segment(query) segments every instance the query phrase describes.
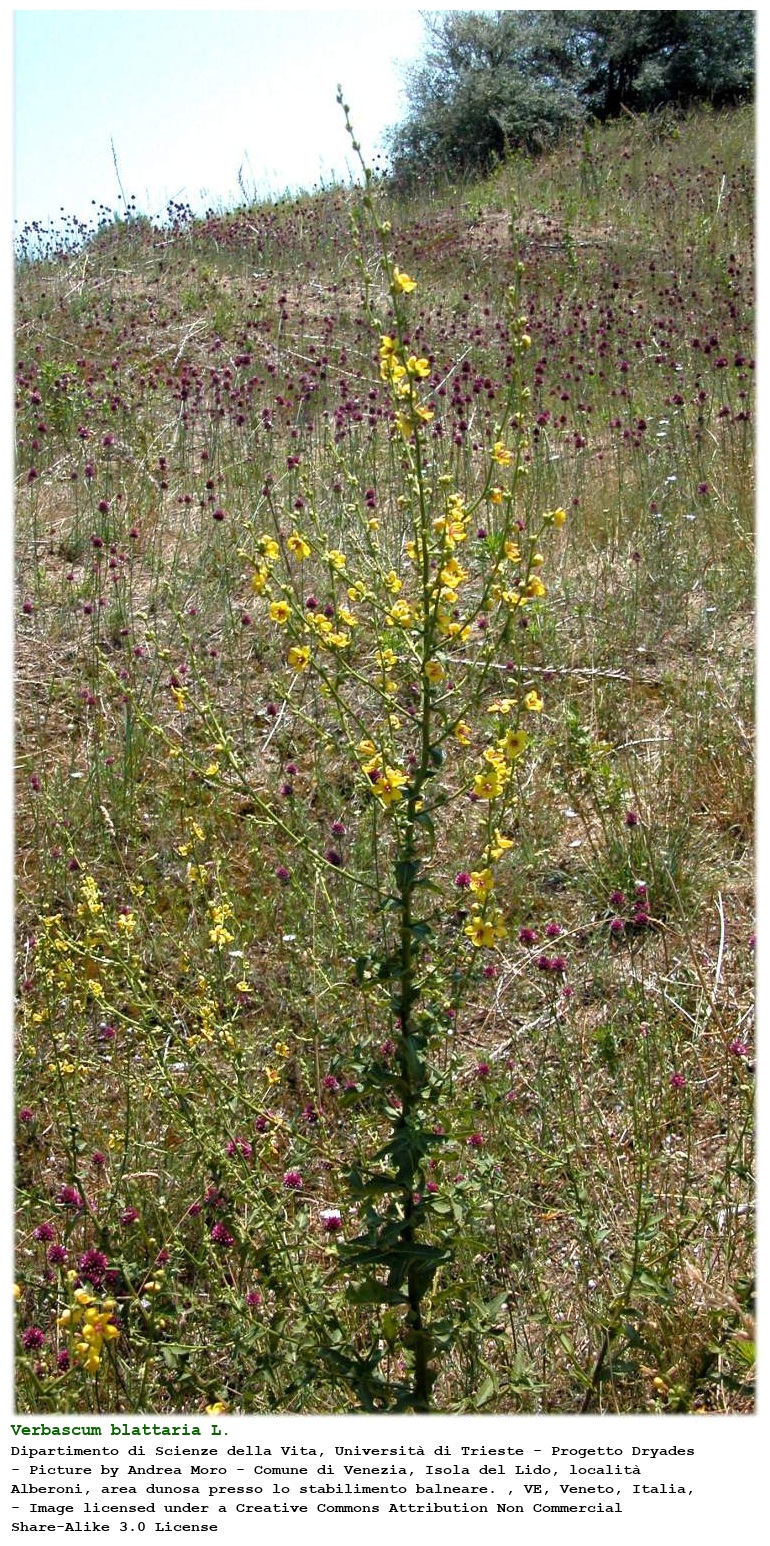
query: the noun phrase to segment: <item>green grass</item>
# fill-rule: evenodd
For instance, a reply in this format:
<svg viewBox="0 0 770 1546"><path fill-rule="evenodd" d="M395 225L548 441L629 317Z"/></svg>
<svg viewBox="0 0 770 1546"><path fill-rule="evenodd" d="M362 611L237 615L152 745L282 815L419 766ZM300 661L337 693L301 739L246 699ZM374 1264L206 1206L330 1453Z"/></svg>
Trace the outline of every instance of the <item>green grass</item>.
<svg viewBox="0 0 770 1546"><path fill-rule="evenodd" d="M376 711L371 650L402 637L373 604L360 678L334 678L359 729L344 734L318 677L287 672L284 640L252 586L261 536L301 529L348 553L349 573L406 576L411 490L377 353L395 318L376 242L361 235L377 325L367 315L349 218L359 195L342 188L163 229L119 221L75 250L17 261L18 489L17 501L18 1403L20 1410L331 1412L405 1386L414 1361L401 1308L368 1302L357 1231L375 1228L350 1174L367 1172L393 1125L393 1006L382 962L393 947L393 917L379 904L401 828L366 795L353 747ZM397 197L382 183L373 192L397 264L418 282L405 301L411 349L430 360L424 480L432 520L448 487L481 496L516 364L505 294L522 262L521 303L529 337L514 514L528 531L557 506L569 520L541 538L547 596L518 614L490 652L477 628L465 659L451 655L480 755L492 699L536 690L543 700L503 823L511 841L494 882L506 931L492 949L471 950L456 874L478 866L478 809L458 797L461 763L440 772L453 801L436 812L424 916L433 931L420 964L435 1090L420 1119L444 1139L423 1163L422 1239L448 1255L423 1295L433 1334L434 1408L453 1412L746 1411L752 1407L753 831L753 123L745 112L613 124L596 133L588 182L579 144L501 166L488 181ZM62 1317L79 1282L114 1303L114 1326L91 1370ZM291 582L350 607L341 580L314 556ZM402 730L410 707L408 673L398 679ZM341 1233L323 1227L327 1210L340 1210Z"/></svg>

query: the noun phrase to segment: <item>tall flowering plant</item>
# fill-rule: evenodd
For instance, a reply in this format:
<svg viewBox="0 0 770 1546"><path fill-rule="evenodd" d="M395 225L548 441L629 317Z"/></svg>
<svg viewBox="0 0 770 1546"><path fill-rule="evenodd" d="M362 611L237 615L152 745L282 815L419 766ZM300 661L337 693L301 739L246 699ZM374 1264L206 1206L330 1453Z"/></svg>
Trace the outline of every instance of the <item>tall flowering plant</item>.
<svg viewBox="0 0 770 1546"><path fill-rule="evenodd" d="M364 1077L390 1127L383 1144L347 1178L362 1221L361 1233L336 1247L351 1302L380 1307L381 1331L367 1353L328 1349L328 1357L370 1407L422 1411L430 1409L437 1346L428 1306L436 1275L452 1258L452 1240L434 1203L428 1176L435 1152L448 1140L438 1119L449 1065L445 1056L447 983L455 1015L484 955L499 950L507 935L502 869L515 849L514 828L528 746L543 700L509 658L522 634L521 621L547 598L540 539L567 518L560 508L531 517L526 500L527 394L521 365L531 344L520 308L520 264L507 294L512 371L505 408L469 488L459 485L434 427L433 362L410 341L410 306L419 283L393 260L390 224L379 216L373 176L362 160L363 186L352 229L366 307L377 342L377 369L389 392L396 480L387 521L377 513L374 493L345 521L302 479L301 458L293 458L300 491L287 512L274 485L267 483L242 553L248 559L255 602L281 650L283 700L322 748L346 765L349 793L347 821L355 825L357 865L346 865L346 881L369 916L376 945L355 960L355 980L379 1018L390 1057L373 1059ZM344 862L267 795L251 789L257 817L278 828L322 876ZM459 833L468 867L448 877L445 856ZM384 1342L399 1353L396 1378L381 1373ZM218 730L220 751L244 778L224 733ZM498 694L501 655L512 665ZM357 155L347 107L340 98Z"/></svg>

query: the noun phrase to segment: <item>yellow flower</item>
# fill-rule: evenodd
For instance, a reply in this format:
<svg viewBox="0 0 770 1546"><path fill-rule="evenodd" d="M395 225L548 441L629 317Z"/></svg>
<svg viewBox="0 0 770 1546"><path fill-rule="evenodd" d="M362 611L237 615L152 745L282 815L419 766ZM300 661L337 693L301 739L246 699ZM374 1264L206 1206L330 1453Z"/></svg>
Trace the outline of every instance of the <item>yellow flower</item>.
<svg viewBox="0 0 770 1546"><path fill-rule="evenodd" d="M541 712L544 706L543 701L538 695L536 691L532 690L524 697L524 706L528 711L535 712Z"/></svg>
<svg viewBox="0 0 770 1546"><path fill-rule="evenodd" d="M546 587L538 576L533 576L529 580L523 591L524 596L530 599L544 597L547 593Z"/></svg>
<svg viewBox="0 0 770 1546"><path fill-rule="evenodd" d="M417 358L413 354L408 357L406 364L406 368L409 374L420 379L426 379L430 374L430 365L428 360L424 358Z"/></svg>
<svg viewBox="0 0 770 1546"><path fill-rule="evenodd" d="M292 670L299 671L303 671L307 668L310 658L310 649L306 646L293 645L288 652L287 661Z"/></svg>
<svg viewBox="0 0 770 1546"><path fill-rule="evenodd" d="M212 944L217 948L222 948L227 944L233 941L234 935L221 924L216 924L209 930L209 937Z"/></svg>
<svg viewBox="0 0 770 1546"><path fill-rule="evenodd" d="M340 571L344 570L347 562L346 554L338 550L329 550L326 555L326 559L335 570Z"/></svg>
<svg viewBox="0 0 770 1546"><path fill-rule="evenodd" d="M563 508L558 508L553 511L546 514L545 519L549 521L556 527L560 527L567 521L567 514Z"/></svg>
<svg viewBox="0 0 770 1546"><path fill-rule="evenodd" d="M396 603L387 615L386 622L390 625L397 624L403 626L407 626L410 622L412 618L412 609L410 605L407 601L403 600Z"/></svg>
<svg viewBox="0 0 770 1546"><path fill-rule="evenodd" d="M264 1071L265 1072L265 1076L269 1084L274 1084L278 1082L280 1077L277 1071L270 1067L266 1067Z"/></svg>
<svg viewBox="0 0 770 1546"><path fill-rule="evenodd" d="M406 369L404 365L399 362L393 354L388 354L380 358L380 374L382 379L388 381L395 383L400 382L406 375Z"/></svg>
<svg viewBox="0 0 770 1546"><path fill-rule="evenodd" d="M464 931L475 947L481 947L492 948L497 940L505 936L505 928L499 911L486 918L477 913L473 914Z"/></svg>
<svg viewBox="0 0 770 1546"><path fill-rule="evenodd" d="M443 665L437 660L433 659L426 662L425 667L425 675L431 684L437 685L444 679L445 673Z"/></svg>
<svg viewBox="0 0 770 1546"><path fill-rule="evenodd" d="M266 568L261 567L252 574L251 583L252 590L256 594L261 594L264 589L269 577L269 572Z"/></svg>
<svg viewBox="0 0 770 1546"><path fill-rule="evenodd" d="M407 775L398 769L387 766L377 779L373 786L376 794L382 804L387 808L402 799L402 790L407 781Z"/></svg>
<svg viewBox="0 0 770 1546"><path fill-rule="evenodd" d="M510 539L505 542L505 553L507 558L512 562L517 562L521 556L519 546L512 540Z"/></svg>
<svg viewBox="0 0 770 1546"><path fill-rule="evenodd" d="M510 730L496 743L508 763L516 759L525 749L528 743L528 737L526 732L518 730Z"/></svg>
<svg viewBox="0 0 770 1546"><path fill-rule="evenodd" d="M513 845L513 840L504 837L497 828L495 838L489 849L489 855L490 859L495 860L499 859L505 851L509 850Z"/></svg>
<svg viewBox="0 0 770 1546"><path fill-rule="evenodd" d="M216 777L220 770L220 766L218 762L212 761L205 770L204 775L206 777Z"/></svg>
<svg viewBox="0 0 770 1546"><path fill-rule="evenodd" d="M224 1401L219 1401L206 1406L205 1410L206 1414L213 1416L226 1414L230 1411L228 1406Z"/></svg>
<svg viewBox="0 0 770 1546"><path fill-rule="evenodd" d="M493 460L500 466L510 466L513 460L513 455L511 451L507 449L502 441L499 441L494 444L491 455Z"/></svg>
<svg viewBox="0 0 770 1546"><path fill-rule="evenodd" d="M399 413L396 417L396 426L405 439L411 438L417 422L423 422L428 423L433 419L434 415L433 411L420 405L412 405L409 411Z"/></svg>
<svg viewBox="0 0 770 1546"><path fill-rule="evenodd" d="M491 800L495 798L501 793L503 787L497 767L491 766L489 768L477 774L474 780L473 793L477 800Z"/></svg>
<svg viewBox="0 0 770 1546"><path fill-rule="evenodd" d="M468 577L468 572L461 566L456 557L453 556L447 563L442 570L440 576L443 585L453 588L463 583Z"/></svg>
<svg viewBox="0 0 770 1546"><path fill-rule="evenodd" d="M455 736L459 743L464 746L468 746L471 741L471 729L467 722L462 720L457 723L454 732Z"/></svg>
<svg viewBox="0 0 770 1546"><path fill-rule="evenodd" d="M394 290L400 293L412 293L416 288L416 282L409 275L402 271L398 267L394 267L392 283Z"/></svg>
<svg viewBox="0 0 770 1546"><path fill-rule="evenodd" d="M309 557L311 553L310 546L302 536L297 532L293 532L287 540L287 545L296 558L301 561Z"/></svg>
<svg viewBox="0 0 770 1546"><path fill-rule="evenodd" d="M262 535L259 541L259 546L264 556L270 560L274 561L278 559L280 555L280 549L278 544L275 539L268 535Z"/></svg>
<svg viewBox="0 0 770 1546"><path fill-rule="evenodd" d="M385 578L384 584L391 594L398 594L402 588L402 581L395 571L391 569Z"/></svg>
<svg viewBox="0 0 770 1546"><path fill-rule="evenodd" d="M269 616L271 620L282 626L286 624L290 616L291 610L288 604L285 600L278 600L271 603L269 609Z"/></svg>
<svg viewBox="0 0 770 1546"><path fill-rule="evenodd" d="M290 1056L290 1048L286 1042L279 1042L275 1044L275 1049L276 1054L284 1058Z"/></svg>
<svg viewBox="0 0 770 1546"><path fill-rule="evenodd" d="M485 901L493 889L494 881L491 869L485 868L484 870L471 872L470 890L477 895L480 901Z"/></svg>
<svg viewBox="0 0 770 1546"><path fill-rule="evenodd" d="M504 495L503 489L498 486L495 486L490 489L487 497L492 504L499 504L502 502Z"/></svg>

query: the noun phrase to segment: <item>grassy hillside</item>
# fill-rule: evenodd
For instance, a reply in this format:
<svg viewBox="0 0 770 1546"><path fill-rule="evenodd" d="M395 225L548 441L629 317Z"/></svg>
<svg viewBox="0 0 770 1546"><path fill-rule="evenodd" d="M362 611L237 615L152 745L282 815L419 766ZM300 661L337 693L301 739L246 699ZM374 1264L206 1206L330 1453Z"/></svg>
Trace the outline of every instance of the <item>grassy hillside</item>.
<svg viewBox="0 0 770 1546"><path fill-rule="evenodd" d="M354 1407L516 1412L748 1411L752 1398L753 122L747 111L616 123L535 162L514 158L483 183L397 197L385 184L343 189L166 224L108 219L75 241L27 232L19 245L17 321L18 1406L40 1411L342 1411Z"/></svg>

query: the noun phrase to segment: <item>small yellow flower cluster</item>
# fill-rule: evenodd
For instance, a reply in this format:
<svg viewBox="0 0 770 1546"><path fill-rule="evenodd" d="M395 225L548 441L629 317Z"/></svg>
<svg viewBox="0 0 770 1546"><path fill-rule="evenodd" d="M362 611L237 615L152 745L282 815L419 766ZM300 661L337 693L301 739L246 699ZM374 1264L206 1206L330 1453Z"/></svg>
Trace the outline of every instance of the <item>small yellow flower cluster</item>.
<svg viewBox="0 0 770 1546"><path fill-rule="evenodd" d="M104 1344L117 1340L120 1334L119 1329L112 1318L117 1302L112 1299L100 1300L83 1288L73 1291L74 1306L66 1308L58 1318L57 1325L72 1338L72 1352L75 1360L91 1374L95 1373L100 1365Z"/></svg>
<svg viewBox="0 0 770 1546"><path fill-rule="evenodd" d="M397 427L405 439L409 439L418 425L430 423L434 416L433 410L420 403L416 394L416 382L430 378L430 364L427 359L406 353L405 347L400 344L396 336L382 334L379 353L381 378L388 383L398 404L396 419ZM398 292L408 293L416 287L414 282L395 268L394 273L394 287ZM400 276L400 282L396 282L395 276Z"/></svg>
<svg viewBox="0 0 770 1546"><path fill-rule="evenodd" d="M444 515L436 517L433 522L434 531L443 538L443 544L446 550L451 553L457 544L467 540L470 515L466 509L462 495L457 492L452 492L447 497Z"/></svg>
<svg viewBox="0 0 770 1546"><path fill-rule="evenodd" d="M212 926L209 931L209 939L215 948L220 949L233 941L234 935L225 927L226 921L232 916L232 910L227 903L208 903Z"/></svg>
<svg viewBox="0 0 770 1546"><path fill-rule="evenodd" d="M401 769L390 766L380 754L372 741L365 738L357 748L357 753L361 760L362 772L367 776L370 786L382 805L387 809L399 802L402 798L402 792L408 781L407 775Z"/></svg>
<svg viewBox="0 0 770 1546"><path fill-rule="evenodd" d="M100 892L97 883L91 875L84 875L80 888L82 900L76 907L77 916L82 917L87 914L93 917L99 916L103 911L103 905Z"/></svg>

